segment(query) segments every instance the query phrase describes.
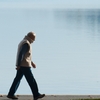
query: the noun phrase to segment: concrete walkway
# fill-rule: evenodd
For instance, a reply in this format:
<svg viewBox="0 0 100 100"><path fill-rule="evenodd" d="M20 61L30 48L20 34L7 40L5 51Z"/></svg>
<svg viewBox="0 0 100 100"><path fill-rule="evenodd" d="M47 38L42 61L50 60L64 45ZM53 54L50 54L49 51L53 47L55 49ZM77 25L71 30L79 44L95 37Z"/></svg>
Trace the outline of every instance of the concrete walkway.
<svg viewBox="0 0 100 100"><path fill-rule="evenodd" d="M92 99L97 100L95 99L99 100L100 100L100 95L46 95L44 98L40 99L37 100L82 100L89 99L94 100ZM17 100L33 100L32 95L17 95L19 99ZM0 100L12 100L10 99L9 99L5 96L7 95L0 95Z"/></svg>

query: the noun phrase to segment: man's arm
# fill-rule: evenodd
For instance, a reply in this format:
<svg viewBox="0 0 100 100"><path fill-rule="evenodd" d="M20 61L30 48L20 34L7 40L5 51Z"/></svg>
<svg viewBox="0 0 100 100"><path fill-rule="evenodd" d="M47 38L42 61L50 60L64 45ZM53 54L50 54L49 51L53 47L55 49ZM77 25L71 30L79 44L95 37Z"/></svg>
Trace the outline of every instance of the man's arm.
<svg viewBox="0 0 100 100"><path fill-rule="evenodd" d="M29 49L29 47L27 43L26 43L24 44L23 44L22 48L20 50L18 57L18 64L16 69L19 69L20 68L20 64L23 59L24 56Z"/></svg>

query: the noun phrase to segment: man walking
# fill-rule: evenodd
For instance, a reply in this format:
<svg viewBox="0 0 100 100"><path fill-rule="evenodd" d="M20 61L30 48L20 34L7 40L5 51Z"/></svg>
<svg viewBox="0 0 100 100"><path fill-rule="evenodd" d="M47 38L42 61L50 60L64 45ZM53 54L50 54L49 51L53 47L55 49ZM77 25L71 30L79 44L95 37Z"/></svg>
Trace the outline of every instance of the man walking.
<svg viewBox="0 0 100 100"><path fill-rule="evenodd" d="M7 96L8 98L15 99L19 99L14 95L17 90L20 83L20 81L24 75L31 89L33 96L34 100L36 100L40 98L42 98L46 95L44 94L40 94L38 88L36 81L34 78L34 77L31 70L31 66L34 68L36 68L36 66L32 61L32 49L31 45L35 40L36 35L35 34L34 32L29 32L21 42L19 43L18 48L16 63L16 69L17 71L16 76L14 80Z"/></svg>

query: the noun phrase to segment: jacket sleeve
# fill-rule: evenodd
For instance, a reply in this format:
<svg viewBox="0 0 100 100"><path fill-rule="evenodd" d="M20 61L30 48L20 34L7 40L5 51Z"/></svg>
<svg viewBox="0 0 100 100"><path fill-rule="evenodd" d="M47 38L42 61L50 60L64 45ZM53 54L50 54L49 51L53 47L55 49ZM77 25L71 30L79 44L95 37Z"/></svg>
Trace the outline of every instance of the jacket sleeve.
<svg viewBox="0 0 100 100"><path fill-rule="evenodd" d="M24 56L29 49L29 47L27 43L26 43L24 44L23 44L20 50L18 57L18 65L16 66L20 66L21 61L22 61Z"/></svg>

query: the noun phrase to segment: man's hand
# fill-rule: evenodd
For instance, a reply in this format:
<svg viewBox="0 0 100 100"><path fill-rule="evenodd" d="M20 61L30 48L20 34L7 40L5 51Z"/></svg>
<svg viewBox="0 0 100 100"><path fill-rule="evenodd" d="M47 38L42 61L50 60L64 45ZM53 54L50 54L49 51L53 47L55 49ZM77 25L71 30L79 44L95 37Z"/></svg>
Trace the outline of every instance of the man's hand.
<svg viewBox="0 0 100 100"><path fill-rule="evenodd" d="M20 66L16 66L16 70L19 70L20 68Z"/></svg>
<svg viewBox="0 0 100 100"><path fill-rule="evenodd" d="M36 68L36 66L32 61L31 63L32 67L35 68Z"/></svg>

